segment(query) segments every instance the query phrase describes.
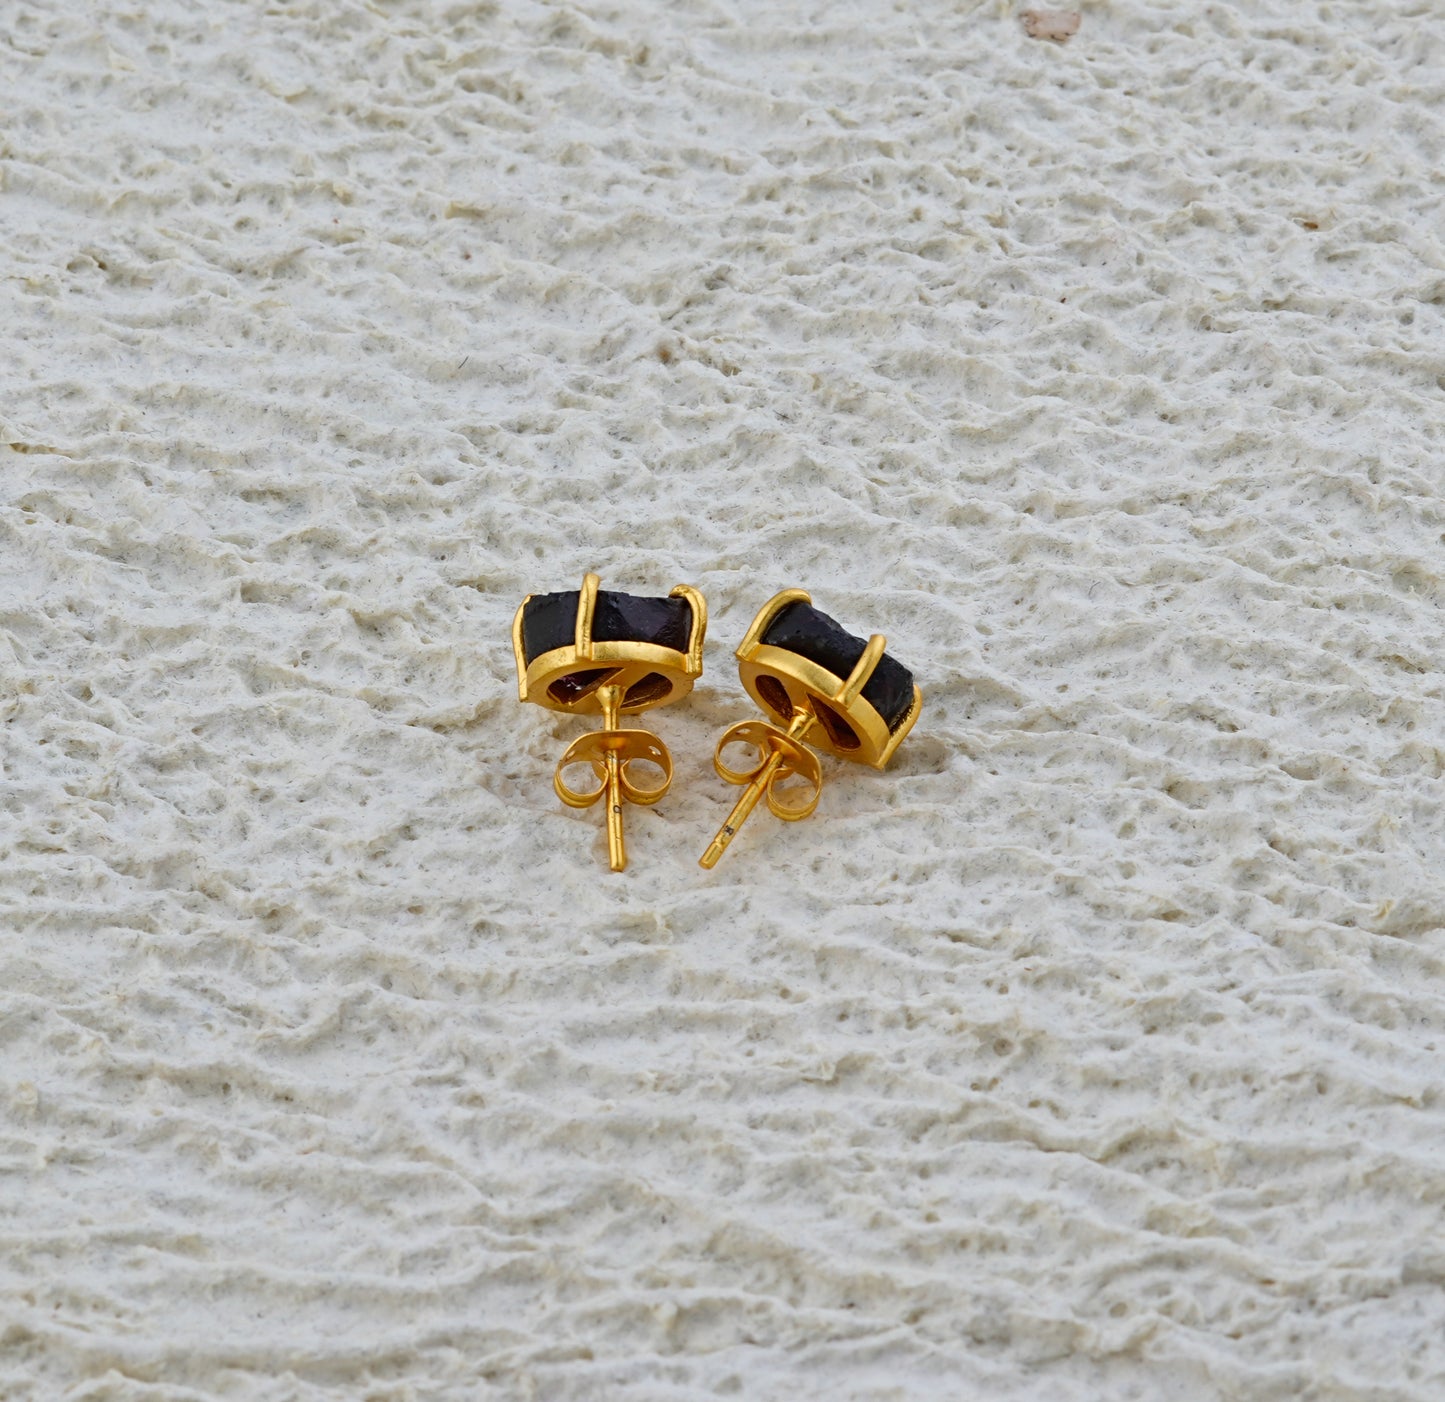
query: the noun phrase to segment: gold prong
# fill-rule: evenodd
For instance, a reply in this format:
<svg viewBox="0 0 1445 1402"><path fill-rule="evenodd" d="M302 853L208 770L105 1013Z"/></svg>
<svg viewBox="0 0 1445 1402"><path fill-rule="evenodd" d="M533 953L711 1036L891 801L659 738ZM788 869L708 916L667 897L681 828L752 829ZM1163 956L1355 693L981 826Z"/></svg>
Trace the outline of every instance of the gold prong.
<svg viewBox="0 0 1445 1402"><path fill-rule="evenodd" d="M574 645L579 659L592 661L592 629L600 578L595 573L587 572L579 591L574 640Z"/></svg>
<svg viewBox="0 0 1445 1402"><path fill-rule="evenodd" d="M529 593L518 608L514 616L512 631L512 639L517 669L519 701L528 701L527 670L524 646L523 627L525 609L532 596Z"/></svg>
<svg viewBox="0 0 1445 1402"><path fill-rule="evenodd" d="M840 687L833 699L840 708L846 709L851 707L872 675L884 653L886 646L886 636L876 633L871 635L868 642L846 681Z"/></svg>
<svg viewBox="0 0 1445 1402"><path fill-rule="evenodd" d="M686 659L686 670L689 675L700 675L703 668L702 657L707 619L706 601L698 590L689 585L677 585L670 592L670 597L680 597L686 599L692 611L692 622Z"/></svg>
<svg viewBox="0 0 1445 1402"><path fill-rule="evenodd" d="M922 701L921 690L915 683L912 702L908 711L896 730L890 735L887 745L874 763L874 767L880 770L884 769L891 760L894 754L916 723L921 713Z"/></svg>
<svg viewBox="0 0 1445 1402"><path fill-rule="evenodd" d="M755 617L735 652L735 658L745 660L756 647L763 633L782 609L791 603L800 602L811 605L811 595L802 589L788 589L780 592L767 602Z"/></svg>

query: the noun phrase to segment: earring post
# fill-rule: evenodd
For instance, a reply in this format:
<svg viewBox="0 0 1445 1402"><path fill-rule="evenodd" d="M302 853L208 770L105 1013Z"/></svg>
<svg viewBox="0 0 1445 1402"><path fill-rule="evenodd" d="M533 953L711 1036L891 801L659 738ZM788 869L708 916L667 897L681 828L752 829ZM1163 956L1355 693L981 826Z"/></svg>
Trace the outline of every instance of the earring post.
<svg viewBox="0 0 1445 1402"><path fill-rule="evenodd" d="M605 756L606 778L606 815L610 869L616 873L626 868L626 855L623 820L623 797L621 779L621 758L615 749L609 749ZM604 733L618 731L622 697L621 687L614 685L607 685L599 688L597 695L603 718Z"/></svg>
<svg viewBox="0 0 1445 1402"><path fill-rule="evenodd" d="M785 758L785 751L773 745L769 757L739 797L727 819L699 860L699 864L706 869L712 869L726 850L733 838L766 792L779 766ZM786 735L791 740L798 740L806 733L814 719L812 712L803 707L796 707Z"/></svg>
<svg viewBox="0 0 1445 1402"><path fill-rule="evenodd" d="M776 749L763 767L738 799L725 823L719 830L700 860L700 865L707 869L713 868L726 850L732 839L754 809L766 790L767 786L783 757Z"/></svg>

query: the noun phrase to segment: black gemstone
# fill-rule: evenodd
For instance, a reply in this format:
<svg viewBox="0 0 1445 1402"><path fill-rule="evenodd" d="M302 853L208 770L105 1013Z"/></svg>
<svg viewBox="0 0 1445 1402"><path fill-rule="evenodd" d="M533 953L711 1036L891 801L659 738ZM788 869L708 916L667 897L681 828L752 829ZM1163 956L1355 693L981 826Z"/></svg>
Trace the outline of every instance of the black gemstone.
<svg viewBox="0 0 1445 1402"><path fill-rule="evenodd" d="M574 639L578 594L573 591L535 595L528 599L524 607L522 628L524 657L528 665L537 657L556 648L571 645Z"/></svg>
<svg viewBox="0 0 1445 1402"><path fill-rule="evenodd" d="M760 639L763 643L790 651L825 668L841 680L846 680L867 646L866 640L847 633L834 619L799 600L785 606L770 623ZM885 653L862 690L862 694L884 720L891 734L906 718L913 704L914 682L911 672Z"/></svg>
<svg viewBox="0 0 1445 1402"><path fill-rule="evenodd" d="M692 626L692 610L688 599L644 597L598 590L591 634L594 641L628 641L652 644L686 653ZM523 652L527 665L544 653L574 644L579 591L566 591L533 596L525 606L522 624Z"/></svg>

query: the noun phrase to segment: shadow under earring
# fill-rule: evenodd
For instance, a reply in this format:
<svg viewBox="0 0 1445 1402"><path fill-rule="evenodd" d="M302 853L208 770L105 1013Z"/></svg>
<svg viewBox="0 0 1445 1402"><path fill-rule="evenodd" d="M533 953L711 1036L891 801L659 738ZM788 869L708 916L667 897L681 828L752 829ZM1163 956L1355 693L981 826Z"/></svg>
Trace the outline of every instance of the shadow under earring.
<svg viewBox="0 0 1445 1402"><path fill-rule="evenodd" d="M823 780L820 762L807 746L814 746L844 759L883 769L918 719L922 698L910 672L886 653L886 637L875 633L867 641L849 634L832 618L813 607L807 592L793 588L775 595L758 613L737 650L740 677L749 694L775 722L745 721L731 726L717 742L714 767L728 783L748 786L699 862L704 868L713 868L744 821L763 797L778 818L794 822L812 815L818 805ZM746 770L734 770L723 761L724 749L739 743L754 748L758 761ZM794 776L803 782L790 791L781 786Z"/></svg>
<svg viewBox="0 0 1445 1402"><path fill-rule="evenodd" d="M518 673L519 698L565 713L601 713L604 728L573 741L557 765L553 784L558 797L570 807L585 808L605 800L610 868L619 872L626 867L623 802L649 806L661 799L671 785L673 770L671 755L660 739L643 729L619 729L619 718L682 699L701 673L707 608L700 592L680 584L665 599L601 591L599 576L588 572L580 590L526 596L513 622L513 643ZM574 789L563 772L580 763L590 766L597 783L592 789ZM651 764L662 776L649 785L634 773L634 765Z"/></svg>

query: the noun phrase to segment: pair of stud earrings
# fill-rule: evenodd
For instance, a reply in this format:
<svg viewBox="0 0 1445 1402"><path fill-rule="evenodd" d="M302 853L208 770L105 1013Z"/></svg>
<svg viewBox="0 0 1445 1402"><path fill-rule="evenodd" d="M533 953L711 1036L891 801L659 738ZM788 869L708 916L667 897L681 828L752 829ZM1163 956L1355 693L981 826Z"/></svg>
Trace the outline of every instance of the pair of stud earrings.
<svg viewBox="0 0 1445 1402"><path fill-rule="evenodd" d="M661 740L646 730L620 728L620 717L683 699L702 672L707 610L701 593L681 584L663 599L600 590L599 576L588 573L580 590L528 596L517 610L512 630L520 699L566 713L601 712L604 728L572 742L557 765L553 786L562 802L577 809L605 803L610 868L618 872L626 866L623 803L650 805L665 796L674 775L671 755ZM719 740L713 762L722 779L746 789L699 862L713 868L750 812L765 798L775 816L793 822L813 814L823 784L821 765L809 746L883 770L918 717L922 696L909 671L887 654L884 635L861 639L846 632L799 588L779 592L760 609L736 651L741 681L770 720L734 723ZM757 760L745 770L726 765L723 751L740 744L753 748ZM578 765L590 765L595 786L575 789L564 776ZM661 775L649 785L633 771L636 764L649 764Z"/></svg>

